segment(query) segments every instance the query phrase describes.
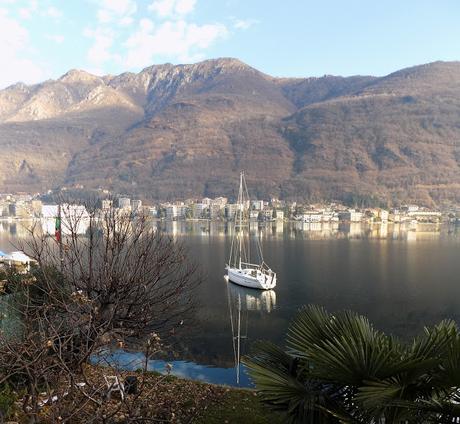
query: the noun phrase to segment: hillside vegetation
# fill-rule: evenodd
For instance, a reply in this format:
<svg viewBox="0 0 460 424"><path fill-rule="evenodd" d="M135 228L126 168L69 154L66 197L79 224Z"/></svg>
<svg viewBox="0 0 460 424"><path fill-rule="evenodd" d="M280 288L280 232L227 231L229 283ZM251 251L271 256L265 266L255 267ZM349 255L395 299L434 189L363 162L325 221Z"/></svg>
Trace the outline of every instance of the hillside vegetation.
<svg viewBox="0 0 460 424"><path fill-rule="evenodd" d="M99 77L77 70L70 71L58 80L51 80L32 86L17 84L0 91L0 191L40 191L51 188L79 184L93 188L102 187L151 199L166 199L234 194L238 172L244 168L253 196L314 200L361 198L378 200L385 203L412 201L428 205L460 201L460 62L437 62L402 70L381 78L366 76L293 79L268 76L235 59L224 58L188 65L161 65L149 67L138 73Z"/></svg>

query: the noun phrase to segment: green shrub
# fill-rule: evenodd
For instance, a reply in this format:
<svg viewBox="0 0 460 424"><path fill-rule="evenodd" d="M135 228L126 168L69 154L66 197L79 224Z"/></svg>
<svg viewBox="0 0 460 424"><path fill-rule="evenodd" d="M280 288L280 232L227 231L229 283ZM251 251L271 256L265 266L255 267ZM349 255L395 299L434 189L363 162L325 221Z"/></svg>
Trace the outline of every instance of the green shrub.
<svg viewBox="0 0 460 424"><path fill-rule="evenodd" d="M16 396L9 385L7 384L0 388L0 420L7 418L12 414L14 407L14 403L16 400Z"/></svg>

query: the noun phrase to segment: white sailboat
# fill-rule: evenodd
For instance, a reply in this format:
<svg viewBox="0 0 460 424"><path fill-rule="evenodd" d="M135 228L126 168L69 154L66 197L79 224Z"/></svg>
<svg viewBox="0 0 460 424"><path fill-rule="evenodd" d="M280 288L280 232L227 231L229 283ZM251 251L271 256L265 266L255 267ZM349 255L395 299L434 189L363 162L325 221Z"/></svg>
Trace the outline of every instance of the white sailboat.
<svg viewBox="0 0 460 424"><path fill-rule="evenodd" d="M245 214L245 208L249 203L249 198L246 183L243 172L241 171L239 193L237 203L237 210L234 219L234 228L229 261L226 267L228 279L233 283L250 288L266 290L272 290L276 285L276 273L270 269L263 259L263 256L259 240L257 238L257 252L258 256L257 260L252 260L251 256L249 239L245 240L243 228L247 225L248 218Z"/></svg>

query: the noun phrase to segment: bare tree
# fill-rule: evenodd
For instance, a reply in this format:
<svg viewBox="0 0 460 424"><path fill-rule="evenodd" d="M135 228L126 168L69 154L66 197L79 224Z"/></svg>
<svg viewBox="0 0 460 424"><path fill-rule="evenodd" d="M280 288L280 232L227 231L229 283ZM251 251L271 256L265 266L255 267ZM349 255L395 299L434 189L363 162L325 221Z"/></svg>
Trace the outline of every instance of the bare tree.
<svg viewBox="0 0 460 424"><path fill-rule="evenodd" d="M167 342L169 336L186 323L194 307L194 289L200 280L196 266L188 260L184 246L162 232L156 231L151 221L142 214L135 215L114 209L103 211L92 205L80 209L65 204L61 210L60 232L54 237L36 226L30 230L30 238L19 247L37 263L28 274L7 273L9 295L6 312L13 320L13 331L0 333L0 384L8 383L21 387L24 393L22 400L23 413L34 423L46 407L50 421L73 421L92 410L86 422L109 422L123 407L125 418L143 415L146 411L125 399L120 405L107 410L100 379L93 380L87 376L88 360L103 348L113 345L122 346L134 345L145 352L146 360L160 348L160 341ZM44 400L40 394L44 392L48 397ZM146 371L146 361L142 368Z"/></svg>

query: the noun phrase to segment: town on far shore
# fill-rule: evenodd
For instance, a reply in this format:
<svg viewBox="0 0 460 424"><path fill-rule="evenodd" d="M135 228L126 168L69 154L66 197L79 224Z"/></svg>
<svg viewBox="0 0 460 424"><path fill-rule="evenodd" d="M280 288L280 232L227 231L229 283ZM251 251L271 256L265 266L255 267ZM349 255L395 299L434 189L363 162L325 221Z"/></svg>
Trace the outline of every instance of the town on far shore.
<svg viewBox="0 0 460 424"><path fill-rule="evenodd" d="M406 223L414 225L418 223L438 224L442 222L460 223L460 208L453 207L441 210L434 210L414 204L401 205L397 207L388 209L377 207L352 207L336 202L313 203L294 201L287 201L274 198L267 200L249 200L245 206L249 220L258 222L293 221L308 223L328 223L339 222L362 223ZM136 214L142 213L154 219L172 221L189 220L233 221L237 211L238 205L225 197L180 200L169 202L153 202L147 204L141 200L125 195L113 195L107 190L100 190L101 195L97 204L102 211L115 208L125 212ZM0 194L0 220L24 220L56 217L58 213L58 206L49 191L47 195L23 193L10 193ZM70 202L67 208L80 216L85 215L85 207L77 202Z"/></svg>

